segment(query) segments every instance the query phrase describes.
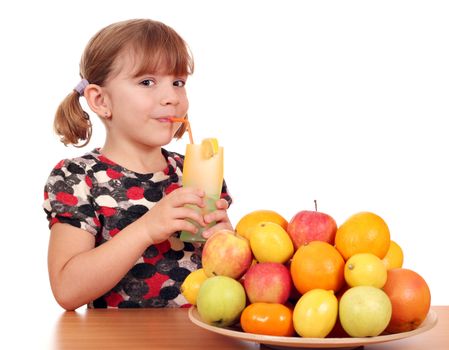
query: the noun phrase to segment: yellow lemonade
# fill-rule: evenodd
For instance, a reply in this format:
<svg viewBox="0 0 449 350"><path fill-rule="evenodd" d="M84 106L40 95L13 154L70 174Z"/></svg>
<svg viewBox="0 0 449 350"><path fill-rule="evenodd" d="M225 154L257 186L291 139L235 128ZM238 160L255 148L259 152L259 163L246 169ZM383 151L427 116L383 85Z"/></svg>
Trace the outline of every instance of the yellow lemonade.
<svg viewBox="0 0 449 350"><path fill-rule="evenodd" d="M204 139L201 144L187 144L186 149L183 170L183 175L182 182L184 187L191 187L203 189L205 192L205 202L206 205L203 209L196 206L191 206L204 215L216 209L215 202L220 198L223 182L223 147L219 147L217 139ZM190 232L182 231L181 238L184 241L196 241L204 242L205 240L202 236L202 232L216 223L212 223L205 228L197 225L199 230L195 235Z"/></svg>

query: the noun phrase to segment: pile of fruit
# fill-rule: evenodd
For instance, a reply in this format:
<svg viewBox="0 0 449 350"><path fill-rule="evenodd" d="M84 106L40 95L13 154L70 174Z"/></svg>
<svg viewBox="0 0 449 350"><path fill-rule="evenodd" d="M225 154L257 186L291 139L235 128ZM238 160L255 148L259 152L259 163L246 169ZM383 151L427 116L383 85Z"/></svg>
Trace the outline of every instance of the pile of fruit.
<svg viewBox="0 0 449 350"><path fill-rule="evenodd" d="M360 212L350 217L339 227L330 215L316 211L300 211L288 222L278 213L268 210L256 210L241 218L234 231L224 230L217 232L207 240L203 250L202 268L188 275L182 286L182 292L190 304L196 305L202 321L208 324L221 327L238 325L244 332L276 336L295 336L321 338L328 337L364 337L408 331L417 328L427 316L430 306L430 291L424 279L415 271L403 268L403 251L397 243L391 240L388 226L380 216L370 212Z"/></svg>

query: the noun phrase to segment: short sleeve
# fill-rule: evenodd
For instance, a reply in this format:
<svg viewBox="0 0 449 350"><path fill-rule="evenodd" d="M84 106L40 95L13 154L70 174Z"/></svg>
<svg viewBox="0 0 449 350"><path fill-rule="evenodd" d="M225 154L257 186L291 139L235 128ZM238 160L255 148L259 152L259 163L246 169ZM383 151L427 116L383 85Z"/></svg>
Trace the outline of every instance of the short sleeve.
<svg viewBox="0 0 449 350"><path fill-rule="evenodd" d="M50 229L54 223L66 223L78 228L85 230L95 235L100 231L100 222L94 207L94 202L90 192L92 185L92 180L86 169L86 164L82 162L76 162L72 160L63 160L56 165L50 174L44 189L44 200L43 207L48 219Z"/></svg>

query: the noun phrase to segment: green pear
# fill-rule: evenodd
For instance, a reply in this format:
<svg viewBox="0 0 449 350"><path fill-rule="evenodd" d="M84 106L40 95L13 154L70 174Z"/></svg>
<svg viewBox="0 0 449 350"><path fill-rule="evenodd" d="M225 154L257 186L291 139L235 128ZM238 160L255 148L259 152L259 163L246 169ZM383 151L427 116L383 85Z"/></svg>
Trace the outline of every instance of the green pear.
<svg viewBox="0 0 449 350"><path fill-rule="evenodd" d="M227 276L217 276L209 278L203 282L199 290L197 298L197 308L202 320L206 323L214 326L223 327L237 323L242 312L246 305L246 298L245 291L241 283Z"/></svg>
<svg viewBox="0 0 449 350"><path fill-rule="evenodd" d="M392 305L389 298L385 292L378 288L370 286L357 286L347 290L340 299L339 310L339 316L341 324L345 331L352 337L362 337L377 336L383 332L389 323L392 312Z"/></svg>

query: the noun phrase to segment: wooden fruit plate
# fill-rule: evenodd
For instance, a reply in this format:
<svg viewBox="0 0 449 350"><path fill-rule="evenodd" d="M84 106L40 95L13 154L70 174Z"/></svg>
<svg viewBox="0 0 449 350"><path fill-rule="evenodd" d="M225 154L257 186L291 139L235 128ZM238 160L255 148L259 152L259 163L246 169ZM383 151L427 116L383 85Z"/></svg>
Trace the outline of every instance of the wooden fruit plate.
<svg viewBox="0 0 449 350"><path fill-rule="evenodd" d="M417 329L406 332L363 338L316 338L286 337L262 335L242 332L240 328L236 327L232 327L222 328L209 325L202 321L196 307L191 307L188 312L189 318L196 325L206 330L236 339L254 342L265 345L269 347L280 348L301 348L305 349L314 348L348 348L353 349L362 347L365 345L387 342L407 338L428 331L436 325L438 319L435 311L430 310L425 320Z"/></svg>

